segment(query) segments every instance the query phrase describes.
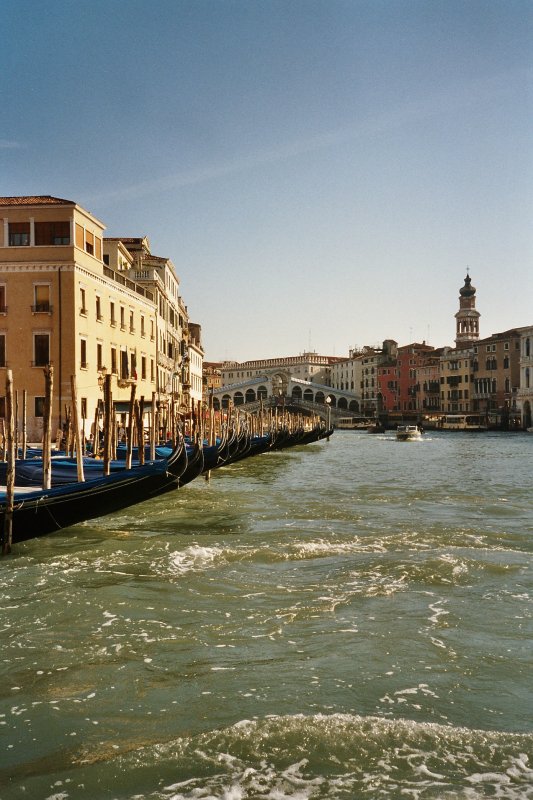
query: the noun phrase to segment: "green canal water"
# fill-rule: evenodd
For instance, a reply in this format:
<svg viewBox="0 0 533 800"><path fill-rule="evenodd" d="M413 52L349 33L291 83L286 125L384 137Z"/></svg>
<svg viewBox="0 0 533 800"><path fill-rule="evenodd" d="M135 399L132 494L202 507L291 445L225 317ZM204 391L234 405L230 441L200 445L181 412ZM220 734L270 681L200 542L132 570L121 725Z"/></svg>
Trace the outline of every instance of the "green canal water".
<svg viewBox="0 0 533 800"><path fill-rule="evenodd" d="M527 434L426 434L421 442L396 442L393 436L338 431L330 441L243 461L159 500L18 547L0 562L0 798L142 800L400 798L428 799L533 798L532 436Z"/></svg>

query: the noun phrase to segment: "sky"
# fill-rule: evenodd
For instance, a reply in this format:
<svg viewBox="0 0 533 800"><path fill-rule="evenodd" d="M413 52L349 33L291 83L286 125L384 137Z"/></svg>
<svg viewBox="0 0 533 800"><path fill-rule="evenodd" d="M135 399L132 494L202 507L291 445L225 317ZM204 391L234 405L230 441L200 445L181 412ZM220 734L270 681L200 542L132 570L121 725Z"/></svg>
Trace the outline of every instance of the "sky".
<svg viewBox="0 0 533 800"><path fill-rule="evenodd" d="M533 322L533 0L93 0L89 3L55 0L2 0L0 36L0 195L51 195L75 201L107 225L107 236L148 236L153 254L172 259L191 320L201 324L206 360L242 360L295 355L310 350L325 355L347 356L349 349L395 339L400 345L423 340L436 347L453 346L459 293L468 269L477 292L481 337Z"/></svg>

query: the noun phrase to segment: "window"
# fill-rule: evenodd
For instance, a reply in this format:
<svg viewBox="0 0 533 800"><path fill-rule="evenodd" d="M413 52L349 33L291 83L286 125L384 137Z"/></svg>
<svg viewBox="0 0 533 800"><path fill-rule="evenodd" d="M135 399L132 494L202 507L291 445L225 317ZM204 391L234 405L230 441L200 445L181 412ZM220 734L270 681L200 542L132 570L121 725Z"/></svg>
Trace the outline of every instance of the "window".
<svg viewBox="0 0 533 800"><path fill-rule="evenodd" d="M102 321L103 319L101 307L101 298L98 296L96 296L96 317L97 321Z"/></svg>
<svg viewBox="0 0 533 800"><path fill-rule="evenodd" d="M0 397L0 417L5 418L6 414L6 407L5 396L1 396L3 397Z"/></svg>
<svg viewBox="0 0 533 800"><path fill-rule="evenodd" d="M129 319L129 327L130 333L134 333L135 332L134 321L134 312L130 310Z"/></svg>
<svg viewBox="0 0 533 800"><path fill-rule="evenodd" d="M132 379L137 380L136 361L136 354L131 352L130 357L130 374Z"/></svg>
<svg viewBox="0 0 533 800"><path fill-rule="evenodd" d="M145 337L145 319L144 315L141 315L141 336L144 337Z"/></svg>
<svg viewBox="0 0 533 800"><path fill-rule="evenodd" d="M97 344L97 370L101 370L103 366L103 345L100 341Z"/></svg>
<svg viewBox="0 0 533 800"><path fill-rule="evenodd" d="M35 222L34 226L35 234L35 245L41 246L54 245L66 245L70 244L70 221L52 221L50 222Z"/></svg>
<svg viewBox="0 0 533 800"><path fill-rule="evenodd" d="M126 350L121 350L120 356L121 360L120 371L120 375L121 379L128 379L129 373L128 354Z"/></svg>
<svg viewBox="0 0 533 800"><path fill-rule="evenodd" d="M118 374L117 363L117 351L116 347L111 347L111 373L114 374Z"/></svg>
<svg viewBox="0 0 533 800"><path fill-rule="evenodd" d="M0 285L0 313L4 314L7 313L6 298L6 286L4 285Z"/></svg>
<svg viewBox="0 0 533 800"><path fill-rule="evenodd" d="M37 313L44 312L48 313L51 311L50 300L50 285L46 284L38 284L34 286L34 304L32 311Z"/></svg>
<svg viewBox="0 0 533 800"><path fill-rule="evenodd" d="M104 254L103 257L103 263L108 266L109 266L110 262L110 259L109 254Z"/></svg>
<svg viewBox="0 0 533 800"><path fill-rule="evenodd" d="M155 378L154 361L152 358L150 361L151 373L150 371L151 376L150 378L151 382L154 382Z"/></svg>
<svg viewBox="0 0 533 800"><path fill-rule="evenodd" d="M0 367L6 367L6 338L5 334L0 334Z"/></svg>
<svg viewBox="0 0 533 800"><path fill-rule="evenodd" d="M83 420L87 419L87 398L83 397L81 399L81 417Z"/></svg>
<svg viewBox="0 0 533 800"><path fill-rule="evenodd" d="M45 396L37 396L34 398L35 402L34 406L35 412L34 416L42 418L44 414Z"/></svg>
<svg viewBox="0 0 533 800"><path fill-rule="evenodd" d="M114 302L110 302L110 323L112 327L115 327L116 325L115 307L115 303Z"/></svg>
<svg viewBox="0 0 533 800"><path fill-rule="evenodd" d="M47 366L50 362L50 335L47 333L39 334L35 333L34 336L34 366Z"/></svg>
<svg viewBox="0 0 533 800"><path fill-rule="evenodd" d="M146 369L146 358L143 354L143 356L141 356L141 376L142 380L146 380L146 374L147 376Z"/></svg>
<svg viewBox="0 0 533 800"><path fill-rule="evenodd" d="M84 234L84 228L76 222L75 229L75 242L77 247L84 250L84 243L85 239Z"/></svg>
<svg viewBox="0 0 533 800"><path fill-rule="evenodd" d="M87 315L86 298L86 291L84 288L80 288L80 314L84 315L85 316Z"/></svg>
<svg viewBox="0 0 533 800"><path fill-rule="evenodd" d="M86 252L92 255L94 254L94 242L95 238L93 233L89 231L85 231L85 248Z"/></svg>
<svg viewBox="0 0 533 800"><path fill-rule="evenodd" d="M120 324L121 330L125 330L125 308L121 306L120 309Z"/></svg>
<svg viewBox="0 0 533 800"><path fill-rule="evenodd" d="M80 339L80 369L87 369L88 366L87 361L87 341L84 339Z"/></svg>
<svg viewBox="0 0 533 800"><path fill-rule="evenodd" d="M8 228L9 246L30 246L30 223L29 222L13 223L9 223Z"/></svg>
<svg viewBox="0 0 533 800"><path fill-rule="evenodd" d="M150 322L150 331L151 329L150 337L151 341L154 341L155 337L154 332L154 322L152 319Z"/></svg>

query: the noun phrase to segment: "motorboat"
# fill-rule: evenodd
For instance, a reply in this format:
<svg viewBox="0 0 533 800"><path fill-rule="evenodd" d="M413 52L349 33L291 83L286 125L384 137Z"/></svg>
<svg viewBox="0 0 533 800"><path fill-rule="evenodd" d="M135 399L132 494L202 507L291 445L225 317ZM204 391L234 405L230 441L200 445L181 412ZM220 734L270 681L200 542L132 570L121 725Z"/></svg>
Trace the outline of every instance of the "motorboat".
<svg viewBox="0 0 533 800"><path fill-rule="evenodd" d="M398 425L396 432L396 439L399 441L408 441L419 440L422 436L422 432L418 425Z"/></svg>

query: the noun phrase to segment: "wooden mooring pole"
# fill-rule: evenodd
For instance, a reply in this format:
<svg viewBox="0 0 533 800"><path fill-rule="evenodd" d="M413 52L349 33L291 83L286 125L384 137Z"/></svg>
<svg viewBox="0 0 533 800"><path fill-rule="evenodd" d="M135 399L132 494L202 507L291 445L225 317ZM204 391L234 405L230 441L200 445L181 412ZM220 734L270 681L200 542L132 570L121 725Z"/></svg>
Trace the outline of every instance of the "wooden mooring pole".
<svg viewBox="0 0 533 800"><path fill-rule="evenodd" d="M25 459L27 454L27 390L23 390L22 403L22 459Z"/></svg>
<svg viewBox="0 0 533 800"><path fill-rule="evenodd" d="M13 381L12 370L8 369L6 372L6 422L7 426L6 445L7 466L6 485L6 501L4 519L4 524L2 534L2 556L11 553L12 537L12 528L14 501L15 469L15 430L13 400Z"/></svg>
<svg viewBox="0 0 533 800"><path fill-rule="evenodd" d="M84 482L83 450L78 411L78 403L76 378L73 374L71 377L71 392L72 398L73 420L74 433L77 467L77 478L79 482Z"/></svg>
<svg viewBox="0 0 533 800"><path fill-rule="evenodd" d="M112 404L111 379L112 375L108 373L105 377L104 390L104 467L103 472L106 476L110 474L110 468L112 441L112 432L111 427L113 423Z"/></svg>
<svg viewBox="0 0 533 800"><path fill-rule="evenodd" d="M135 383L131 383L131 388L129 410L127 432L126 466L126 469L130 470L132 465L133 434L134 430L135 414L135 399L136 387Z"/></svg>
<svg viewBox="0 0 533 800"><path fill-rule="evenodd" d="M42 447L43 463L43 489L51 489L51 436L52 414L53 384L53 366L49 365L44 369L45 385L45 397L43 423L43 443Z"/></svg>

